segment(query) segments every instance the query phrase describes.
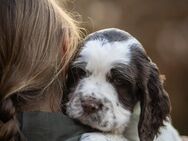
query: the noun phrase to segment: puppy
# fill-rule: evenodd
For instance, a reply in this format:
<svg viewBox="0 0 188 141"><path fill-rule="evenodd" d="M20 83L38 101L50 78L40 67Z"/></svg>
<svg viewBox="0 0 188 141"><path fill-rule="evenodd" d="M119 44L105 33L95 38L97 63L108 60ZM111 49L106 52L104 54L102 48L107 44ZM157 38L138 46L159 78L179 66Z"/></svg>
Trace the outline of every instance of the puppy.
<svg viewBox="0 0 188 141"><path fill-rule="evenodd" d="M82 123L98 130L102 132L88 133L81 136L81 141L125 141L130 140L151 141L155 140L162 141L163 139L167 141L179 141L179 135L171 125L169 120L170 106L170 102L167 94L163 87L163 84L157 67L147 55L140 42L128 33L119 29L109 28L111 29L100 30L89 35L84 41L79 54L75 61L73 62L68 75L67 83L69 90L68 101L66 109L67 115L74 119L78 120ZM140 110L140 112L135 112L135 108ZM139 115L135 118L133 115Z"/></svg>

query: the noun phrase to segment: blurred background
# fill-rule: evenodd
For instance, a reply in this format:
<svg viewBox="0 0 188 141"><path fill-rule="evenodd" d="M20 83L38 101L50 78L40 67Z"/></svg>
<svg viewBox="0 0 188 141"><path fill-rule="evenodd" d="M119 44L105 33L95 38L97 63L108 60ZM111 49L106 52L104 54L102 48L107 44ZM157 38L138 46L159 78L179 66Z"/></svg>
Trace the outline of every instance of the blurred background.
<svg viewBox="0 0 188 141"><path fill-rule="evenodd" d="M75 15L80 14L82 19L83 24L82 25L89 33L103 28L116 27L127 31L137 38L143 45L151 59L157 64L160 69L161 73L166 75L165 87L168 92L170 96L172 107L172 113L171 113L174 126L176 127L181 134L188 135L188 0L73 0L68 2L67 7L70 12L74 12L76 11Z"/></svg>

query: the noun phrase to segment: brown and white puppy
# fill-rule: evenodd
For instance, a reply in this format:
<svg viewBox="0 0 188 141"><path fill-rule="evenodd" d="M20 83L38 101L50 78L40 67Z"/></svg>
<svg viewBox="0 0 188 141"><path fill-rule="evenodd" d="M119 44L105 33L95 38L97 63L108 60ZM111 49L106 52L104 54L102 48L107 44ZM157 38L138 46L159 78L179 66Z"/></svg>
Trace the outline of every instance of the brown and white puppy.
<svg viewBox="0 0 188 141"><path fill-rule="evenodd" d="M82 45L81 51L69 70L68 80L69 96L66 111L71 118L79 120L83 124L87 125L104 132L102 133L92 133L84 134L81 139L83 141L128 141L124 135L128 125L131 120L134 108L137 103L140 103L140 107L141 111L139 117L138 126L135 135L138 131L140 141L152 141L157 138L160 128L167 122L170 110L170 104L168 96L165 90L164 90L157 66L150 60L140 42L128 33L118 29L111 28L109 29L101 30L91 34L86 38Z"/></svg>

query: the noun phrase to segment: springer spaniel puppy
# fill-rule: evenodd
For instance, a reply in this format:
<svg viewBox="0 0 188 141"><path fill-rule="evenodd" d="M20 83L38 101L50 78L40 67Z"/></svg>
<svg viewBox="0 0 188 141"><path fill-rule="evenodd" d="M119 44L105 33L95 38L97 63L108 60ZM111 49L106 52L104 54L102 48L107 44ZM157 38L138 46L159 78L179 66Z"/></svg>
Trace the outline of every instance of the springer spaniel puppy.
<svg viewBox="0 0 188 141"><path fill-rule="evenodd" d="M98 130L99 132L83 134L80 140L83 141L139 141L180 141L179 135L172 126L169 120L170 107L170 103L168 95L164 89L162 80L157 67L147 55L140 42L128 33L118 29L111 28L109 29L101 30L93 33L88 36L83 43L78 56L70 68L67 80L68 89L68 100L66 110L67 115L74 119L78 120L82 123Z"/></svg>

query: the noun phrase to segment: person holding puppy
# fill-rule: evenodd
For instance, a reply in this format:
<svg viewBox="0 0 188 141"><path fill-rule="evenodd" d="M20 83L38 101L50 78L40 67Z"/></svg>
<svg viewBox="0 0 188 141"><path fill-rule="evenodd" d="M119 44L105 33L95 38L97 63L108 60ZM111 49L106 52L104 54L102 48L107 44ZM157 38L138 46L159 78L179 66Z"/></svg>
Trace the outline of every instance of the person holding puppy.
<svg viewBox="0 0 188 141"><path fill-rule="evenodd" d="M78 141L83 133L91 131L86 127L79 124L62 114L62 105L61 101L63 96L63 89L68 67L77 50L77 45L80 38L79 29L72 18L56 4L54 0L0 0L0 141Z"/></svg>
<svg viewBox="0 0 188 141"><path fill-rule="evenodd" d="M0 141L21 141L25 140L32 141L53 141L51 140L57 141L69 139L69 141L76 141L83 130L83 128L78 125L61 113L61 101L63 94L63 85L66 75L66 69L68 66L77 49L77 45L80 38L80 31L75 22L69 15L56 4L54 0L0 0L0 80Z"/></svg>

